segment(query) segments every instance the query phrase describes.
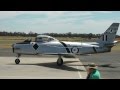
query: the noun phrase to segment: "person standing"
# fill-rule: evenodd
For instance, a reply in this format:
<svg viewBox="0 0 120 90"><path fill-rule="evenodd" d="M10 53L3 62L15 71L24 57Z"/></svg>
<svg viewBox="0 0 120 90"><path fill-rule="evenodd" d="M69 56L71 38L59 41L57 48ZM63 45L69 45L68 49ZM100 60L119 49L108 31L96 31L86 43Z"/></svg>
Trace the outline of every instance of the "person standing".
<svg viewBox="0 0 120 90"><path fill-rule="evenodd" d="M90 63L92 64L89 64L88 71L88 75L86 79L101 79L101 76L100 72L97 67L94 63Z"/></svg>

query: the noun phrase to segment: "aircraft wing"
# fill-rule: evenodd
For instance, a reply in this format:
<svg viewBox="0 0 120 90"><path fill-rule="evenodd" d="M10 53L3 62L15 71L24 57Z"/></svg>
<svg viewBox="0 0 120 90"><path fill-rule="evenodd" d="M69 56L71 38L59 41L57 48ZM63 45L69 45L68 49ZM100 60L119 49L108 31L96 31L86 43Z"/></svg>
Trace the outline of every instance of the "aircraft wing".
<svg viewBox="0 0 120 90"><path fill-rule="evenodd" d="M99 47L98 44L86 44L82 46L89 47ZM55 46L51 45L44 45L50 47L51 47L64 48L66 47ZM70 48L75 47L75 46L68 46L68 48ZM80 48L79 47L81 48L81 46L76 46L76 47Z"/></svg>
<svg viewBox="0 0 120 90"><path fill-rule="evenodd" d="M60 55L67 58L75 57L73 58L77 57L75 54L71 53L45 53L41 55L54 55L59 56Z"/></svg>
<svg viewBox="0 0 120 90"><path fill-rule="evenodd" d="M68 56L72 56L76 57L77 56L81 54L76 54L69 52L71 53L66 53L68 52L64 53L60 52L61 53L43 53L43 55L55 55ZM62 48L66 49L66 47L58 46L48 45L45 46L50 47L54 47L60 49L64 49ZM95 48L100 46L96 45L92 45L90 44L86 46L90 47L94 47ZM67 48L70 50L74 47L72 46L68 46ZM78 48L81 48L81 46L78 46Z"/></svg>
<svg viewBox="0 0 120 90"><path fill-rule="evenodd" d="M42 55L73 55L75 54L69 53L45 53Z"/></svg>

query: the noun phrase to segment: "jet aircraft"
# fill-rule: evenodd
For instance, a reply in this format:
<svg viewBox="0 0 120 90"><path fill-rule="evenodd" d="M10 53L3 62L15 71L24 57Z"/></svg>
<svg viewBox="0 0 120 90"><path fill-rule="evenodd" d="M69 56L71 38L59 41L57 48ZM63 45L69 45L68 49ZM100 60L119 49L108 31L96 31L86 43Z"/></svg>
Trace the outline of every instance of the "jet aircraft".
<svg viewBox="0 0 120 90"><path fill-rule="evenodd" d="M58 67L59 66L63 65L63 58L61 57L66 56L74 56L76 57L80 55L93 54L100 53L111 52L111 48L115 45L116 41L114 41L115 39L116 34L118 30L119 24L120 23L112 23L110 27L104 32L98 40L95 41L97 42L91 42L87 43L83 42L74 42L64 41L60 41L57 39L47 35L38 35L35 39L35 41L28 40L22 41L24 42L15 43L12 45L13 53L16 53L17 55L17 59L15 61L16 64L19 64L20 62L19 56L20 57L22 55L54 55L58 56L57 63Z"/></svg>

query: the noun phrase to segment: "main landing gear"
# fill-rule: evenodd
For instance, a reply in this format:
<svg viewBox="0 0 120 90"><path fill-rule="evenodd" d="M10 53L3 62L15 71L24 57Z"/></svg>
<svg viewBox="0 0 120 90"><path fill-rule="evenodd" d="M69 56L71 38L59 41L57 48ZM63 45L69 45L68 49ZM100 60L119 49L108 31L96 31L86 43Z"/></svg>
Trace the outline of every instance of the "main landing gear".
<svg viewBox="0 0 120 90"><path fill-rule="evenodd" d="M63 60L60 55L57 61L57 65L60 66L64 65L63 64Z"/></svg>
<svg viewBox="0 0 120 90"><path fill-rule="evenodd" d="M22 55L18 54L17 57L17 59L15 59L15 63L18 64L20 63L20 59L18 58Z"/></svg>

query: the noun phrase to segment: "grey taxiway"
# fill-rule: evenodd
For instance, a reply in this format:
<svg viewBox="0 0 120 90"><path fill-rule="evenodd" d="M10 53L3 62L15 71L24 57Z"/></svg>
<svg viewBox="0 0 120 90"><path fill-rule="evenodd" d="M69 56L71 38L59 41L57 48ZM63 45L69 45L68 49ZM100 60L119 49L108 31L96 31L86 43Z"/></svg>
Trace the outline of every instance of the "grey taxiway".
<svg viewBox="0 0 120 90"><path fill-rule="evenodd" d="M109 53L105 53L90 55L82 56L81 55L79 59L75 58L63 58L64 60L64 65L60 67L59 65L58 67L56 63L57 57L49 57L33 56L24 56L20 57L21 62L20 63L19 65L16 65L14 61L16 58L14 54L13 54L11 49L0 49L0 79L85 79L87 75L86 69L88 64L93 62L97 64L99 69L101 73L101 77L104 79L120 79L120 51L113 51Z"/></svg>

